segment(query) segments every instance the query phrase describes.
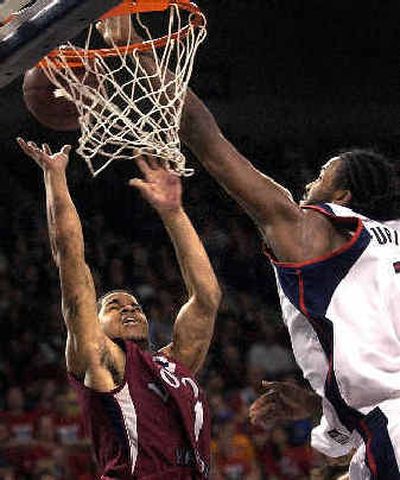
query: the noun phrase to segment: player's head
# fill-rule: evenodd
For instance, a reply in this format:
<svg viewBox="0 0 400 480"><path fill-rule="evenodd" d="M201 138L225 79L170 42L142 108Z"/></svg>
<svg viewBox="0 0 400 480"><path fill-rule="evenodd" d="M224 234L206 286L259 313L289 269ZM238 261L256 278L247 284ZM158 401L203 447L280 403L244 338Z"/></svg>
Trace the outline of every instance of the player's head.
<svg viewBox="0 0 400 480"><path fill-rule="evenodd" d="M335 157L331 158L322 168L319 177L306 186L306 193L305 204L314 204L320 202L330 202L340 204L351 208L357 212L373 219L384 221L400 218L399 170L395 163L383 156L372 151L358 149L341 153Z"/></svg>
<svg viewBox="0 0 400 480"><path fill-rule="evenodd" d="M123 290L115 290L107 293L98 300L98 315L101 326L105 334L112 340L132 340L139 343L148 343L148 323L145 315L135 296L128 292Z"/></svg>

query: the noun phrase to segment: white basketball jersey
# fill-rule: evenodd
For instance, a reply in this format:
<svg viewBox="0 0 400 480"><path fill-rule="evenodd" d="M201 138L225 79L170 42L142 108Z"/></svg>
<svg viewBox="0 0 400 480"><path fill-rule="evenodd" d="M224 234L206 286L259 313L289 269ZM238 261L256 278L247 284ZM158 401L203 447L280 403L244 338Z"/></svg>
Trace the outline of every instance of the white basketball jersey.
<svg viewBox="0 0 400 480"><path fill-rule="evenodd" d="M400 222L378 223L362 216L347 208L332 204L323 204L311 207L331 218L333 223L343 227L353 235L344 246L323 257L297 264L274 262L283 317L290 334L295 357L305 376L313 388L323 399L323 414L321 425L314 430L312 439L314 447L331 456L343 455L358 445L362 437L365 441L370 433L365 424L365 416L378 406L385 412L385 404L395 403L400 414Z"/></svg>

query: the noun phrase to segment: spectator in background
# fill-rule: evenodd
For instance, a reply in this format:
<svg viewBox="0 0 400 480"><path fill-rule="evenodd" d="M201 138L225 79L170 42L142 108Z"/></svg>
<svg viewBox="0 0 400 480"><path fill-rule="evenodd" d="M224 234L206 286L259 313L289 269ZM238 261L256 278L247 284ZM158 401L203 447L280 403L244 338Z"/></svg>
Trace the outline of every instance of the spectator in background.
<svg viewBox="0 0 400 480"><path fill-rule="evenodd" d="M246 434L238 432L234 420L234 416L232 413L223 419L221 418L215 422L215 427L216 433L212 445L212 473L211 478L214 480L261 480L261 473L258 466L254 449L250 439Z"/></svg>
<svg viewBox="0 0 400 480"><path fill-rule="evenodd" d="M84 442L83 429L79 406L78 405L75 392L69 387L65 386L63 391L60 391L55 398L53 413L55 421L55 429L58 442L62 445L78 445Z"/></svg>
<svg viewBox="0 0 400 480"><path fill-rule="evenodd" d="M255 447L258 460L264 474L268 478L272 478L278 480L304 480L308 479L312 465L313 457L313 453L309 444L297 446L291 446L290 441L289 432L282 426L276 426L270 430L262 429L256 429L252 434L253 443Z"/></svg>
<svg viewBox="0 0 400 480"><path fill-rule="evenodd" d="M28 411L24 392L21 387L13 386L8 389L6 396L6 407L4 412L0 412L0 418L7 426L10 432L11 439L14 443L23 444L27 444L33 440L34 426L37 416L37 411Z"/></svg>
<svg viewBox="0 0 400 480"><path fill-rule="evenodd" d="M15 475L15 469L6 462L7 461L2 460L1 455L0 457L0 479L3 480L19 480Z"/></svg>
<svg viewBox="0 0 400 480"><path fill-rule="evenodd" d="M264 320L263 325L263 336L251 345L247 353L247 365L251 368L260 368L264 373L264 377L273 380L281 379L281 377L296 370L296 364L294 360L292 352L288 349L281 345L278 341L276 328L269 326Z"/></svg>

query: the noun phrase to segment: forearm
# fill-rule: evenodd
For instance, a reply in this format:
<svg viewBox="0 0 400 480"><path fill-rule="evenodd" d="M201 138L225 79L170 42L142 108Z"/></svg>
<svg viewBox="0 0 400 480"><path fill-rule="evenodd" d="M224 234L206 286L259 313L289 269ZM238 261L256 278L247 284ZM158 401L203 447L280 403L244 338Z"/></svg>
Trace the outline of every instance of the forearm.
<svg viewBox="0 0 400 480"><path fill-rule="evenodd" d="M182 275L189 297L194 298L201 305L205 308L209 308L213 309L218 307L221 295L219 285L205 249L190 220L182 208L179 209L160 213L163 222L167 230L173 244Z"/></svg>
<svg viewBox="0 0 400 480"><path fill-rule="evenodd" d="M81 223L68 189L65 172L56 171L44 173L49 234L54 260L58 268L62 297L62 309L64 318L69 334L76 338L83 344L87 346L95 339L98 332L95 289L92 277L84 257L84 243Z"/></svg>
<svg viewBox="0 0 400 480"><path fill-rule="evenodd" d="M204 362L213 333L215 319L221 298L221 294L219 286L206 252L192 224L182 208L160 213L163 221L173 243L184 281L190 298L182 307L177 317L174 325L173 342L163 350L164 354L171 355L181 362L194 373L200 369Z"/></svg>
<svg viewBox="0 0 400 480"><path fill-rule="evenodd" d="M292 200L288 191L253 167L251 163L236 150L231 143L224 138L212 114L201 100L189 89L186 95L179 135L182 140L191 150L197 158L210 173L246 210L260 227L275 225L278 221L285 220L299 214L299 210ZM139 68L144 70L149 78L150 89L159 89L161 82L166 85L174 83L174 73L170 71L163 72L161 80L152 52L140 53ZM105 27L102 34L109 44L111 39L118 44L126 44L129 36L133 34L134 41L141 40L128 21L120 18L120 28L108 31ZM169 89L164 90L165 102L169 101ZM159 101L163 102L163 96Z"/></svg>
<svg viewBox="0 0 400 480"><path fill-rule="evenodd" d="M58 172L45 171L44 178L46 193L47 216L50 241L54 261L59 268L61 263L67 257L83 258L84 246L82 230L81 224L76 209L69 192L65 172Z"/></svg>
<svg viewBox="0 0 400 480"><path fill-rule="evenodd" d="M237 200L256 222L260 226L273 224L278 221L298 214L298 207L293 201L290 192L272 179L255 168L250 161L246 158L225 138L217 124L215 118L202 101L195 95L193 91L189 90L186 97L180 132L181 138L211 175L226 189L231 196Z"/></svg>

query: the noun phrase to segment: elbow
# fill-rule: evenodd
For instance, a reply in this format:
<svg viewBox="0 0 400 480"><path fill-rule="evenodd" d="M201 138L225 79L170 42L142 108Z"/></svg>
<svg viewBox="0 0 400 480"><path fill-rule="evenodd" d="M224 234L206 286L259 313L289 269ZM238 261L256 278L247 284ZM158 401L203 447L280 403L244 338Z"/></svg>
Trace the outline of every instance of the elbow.
<svg viewBox="0 0 400 480"><path fill-rule="evenodd" d="M196 302L200 305L202 310L207 313L212 315L216 315L220 306L222 299L223 294L219 285L216 281L213 286L206 291L196 297Z"/></svg>
<svg viewBox="0 0 400 480"><path fill-rule="evenodd" d="M216 311L218 310L221 304L223 295L222 292L221 288L218 283L217 283L214 289L212 297L212 303Z"/></svg>

